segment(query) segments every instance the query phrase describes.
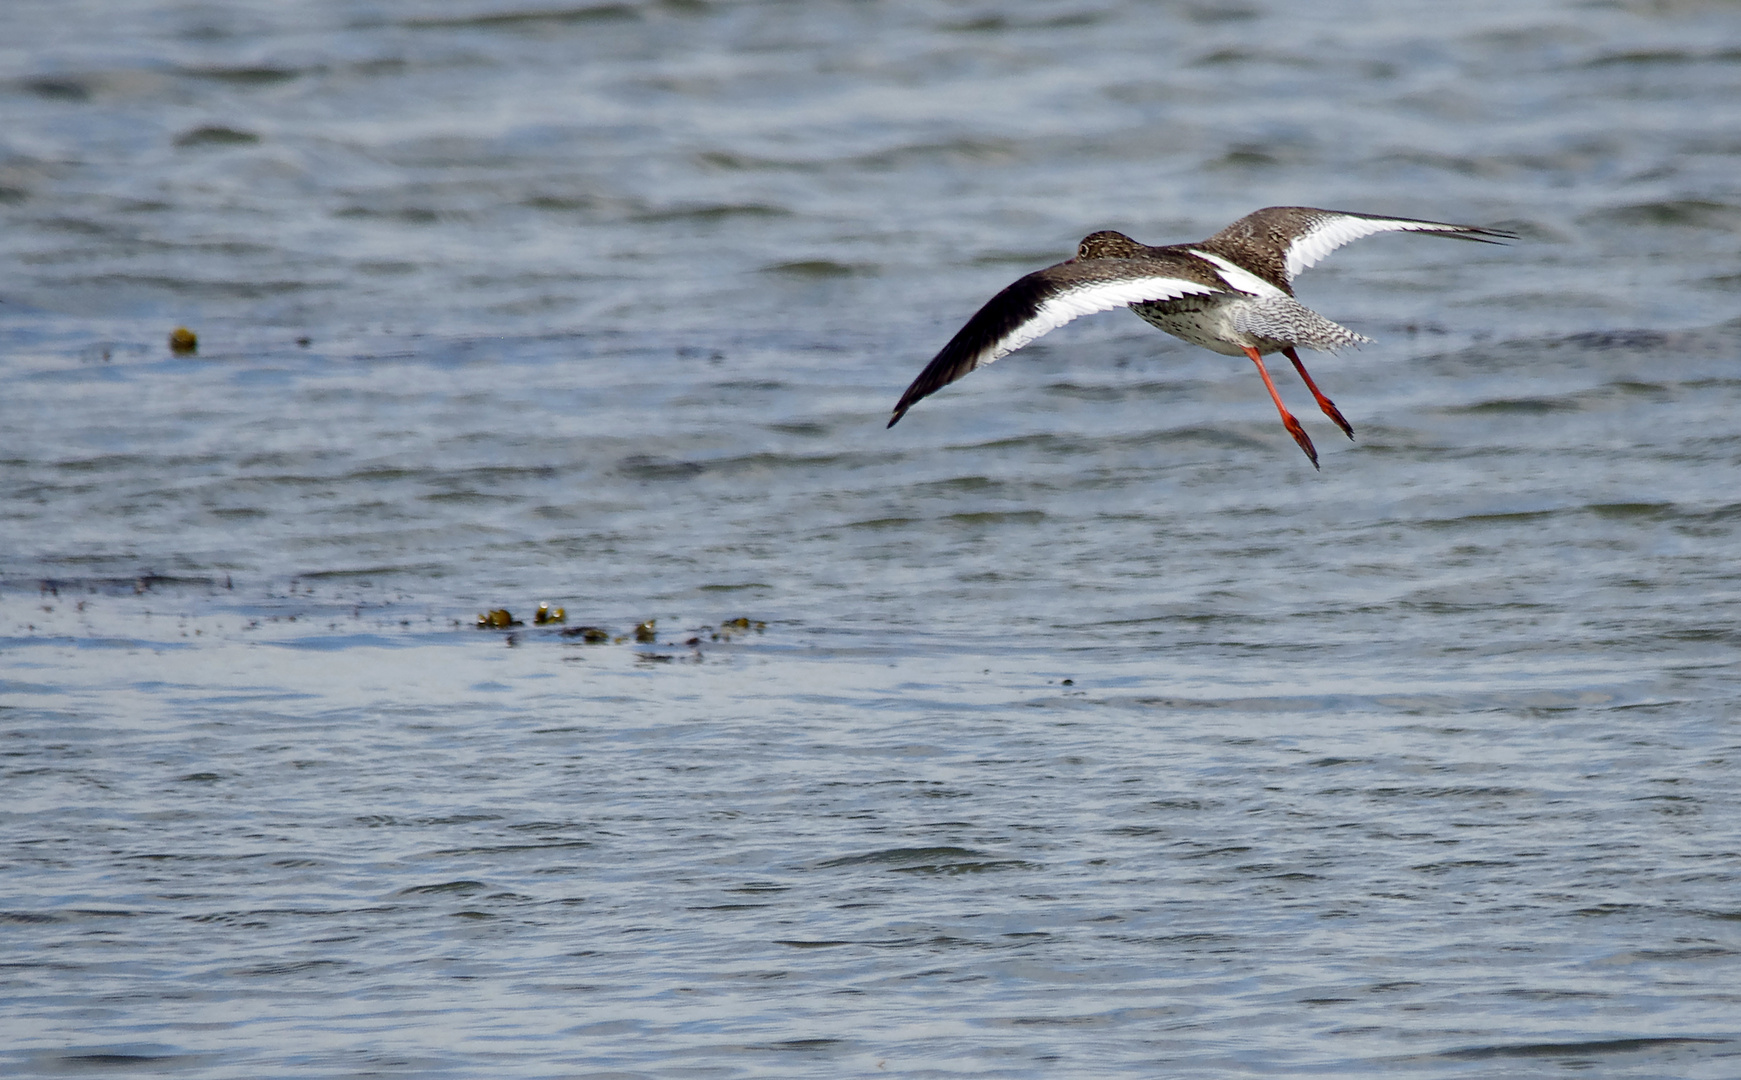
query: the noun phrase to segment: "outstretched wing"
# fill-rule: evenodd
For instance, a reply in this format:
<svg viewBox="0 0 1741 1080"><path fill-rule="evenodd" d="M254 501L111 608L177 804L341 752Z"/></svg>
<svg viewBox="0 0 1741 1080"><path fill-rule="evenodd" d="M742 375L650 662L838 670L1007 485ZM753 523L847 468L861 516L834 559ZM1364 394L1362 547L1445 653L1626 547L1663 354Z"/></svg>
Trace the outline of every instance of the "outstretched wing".
<svg viewBox="0 0 1741 1080"><path fill-rule="evenodd" d="M1379 233L1399 231L1431 233L1458 239L1488 243L1517 238L1515 233L1486 227L1368 215L1303 207L1267 207L1236 221L1198 247L1238 262L1275 280L1277 284L1286 284L1335 250L1355 240Z"/></svg>
<svg viewBox="0 0 1741 1080"><path fill-rule="evenodd" d="M894 426L913 404L983 365L994 362L1056 328L1082 316L1142 302L1156 302L1188 296L1231 293L1225 286L1194 279L1207 276L1204 271L1181 261L1147 258L1074 260L1037 271L1018 280L985 304L951 339L906 390L894 408L888 427Z"/></svg>

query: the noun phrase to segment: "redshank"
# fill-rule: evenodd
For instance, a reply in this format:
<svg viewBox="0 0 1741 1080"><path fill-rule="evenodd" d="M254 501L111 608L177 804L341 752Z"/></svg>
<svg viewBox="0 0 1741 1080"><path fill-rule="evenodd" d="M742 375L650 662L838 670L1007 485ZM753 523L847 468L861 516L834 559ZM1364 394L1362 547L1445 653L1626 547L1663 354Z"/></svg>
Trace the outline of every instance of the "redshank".
<svg viewBox="0 0 1741 1080"><path fill-rule="evenodd" d="M919 400L1080 316L1127 306L1152 325L1186 341L1228 356L1247 356L1254 362L1287 430L1317 469L1319 456L1303 427L1283 404L1262 357L1279 351L1290 360L1323 412L1352 440L1353 427L1318 387L1299 358L1297 347L1329 352L1370 340L1310 310L1293 297L1292 279L1336 249L1356 239L1384 232L1418 232L1488 243L1516 237L1501 229L1297 207L1269 207L1245 216L1203 242L1150 247L1113 230L1087 235L1073 258L1021 278L986 303L943 348L910 385L895 406L888 426L892 427Z"/></svg>

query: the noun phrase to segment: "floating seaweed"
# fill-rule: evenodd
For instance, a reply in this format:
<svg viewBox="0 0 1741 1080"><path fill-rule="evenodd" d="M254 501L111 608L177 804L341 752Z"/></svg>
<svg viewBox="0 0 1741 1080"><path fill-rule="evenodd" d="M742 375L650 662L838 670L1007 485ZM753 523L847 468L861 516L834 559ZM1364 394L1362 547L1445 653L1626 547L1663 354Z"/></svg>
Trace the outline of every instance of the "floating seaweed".
<svg viewBox="0 0 1741 1080"><path fill-rule="evenodd" d="M659 644L657 618L649 618L639 622L626 632L618 633L607 627L595 625L562 626L566 621L566 609L542 601L531 620L533 625L547 627L546 631L588 645L614 644L647 646ZM681 643L691 649L690 659L700 661L702 645L708 641L727 642L740 635L765 631L767 623L746 616L722 621L717 626L705 625L688 631ZM504 629L525 625L504 607L478 615L476 626L482 629ZM657 662L671 660L675 657L638 649L637 658ZM664 643L669 646L678 643L674 640Z"/></svg>
<svg viewBox="0 0 1741 1080"><path fill-rule="evenodd" d="M766 630L766 623L761 621L755 621L745 617L740 617L735 619L723 621L716 630L705 626L701 630L711 632L711 638L715 641L729 641L736 635L753 631L759 634Z"/></svg>

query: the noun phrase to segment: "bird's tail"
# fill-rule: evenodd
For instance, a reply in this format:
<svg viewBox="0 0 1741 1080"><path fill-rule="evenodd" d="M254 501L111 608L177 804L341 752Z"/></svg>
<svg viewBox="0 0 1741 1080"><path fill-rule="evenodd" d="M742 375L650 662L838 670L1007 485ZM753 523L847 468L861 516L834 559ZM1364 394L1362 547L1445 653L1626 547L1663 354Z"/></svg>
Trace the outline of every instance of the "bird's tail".
<svg viewBox="0 0 1741 1080"><path fill-rule="evenodd" d="M1335 351L1368 343L1372 340L1322 316L1289 297L1278 296L1259 304L1242 306L1234 318L1235 329L1259 337L1320 351Z"/></svg>

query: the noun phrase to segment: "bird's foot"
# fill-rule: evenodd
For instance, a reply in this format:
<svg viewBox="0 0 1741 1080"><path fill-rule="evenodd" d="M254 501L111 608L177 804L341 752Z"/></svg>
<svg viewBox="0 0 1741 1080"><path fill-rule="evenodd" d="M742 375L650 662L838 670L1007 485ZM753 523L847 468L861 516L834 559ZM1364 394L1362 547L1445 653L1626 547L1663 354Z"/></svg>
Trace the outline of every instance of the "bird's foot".
<svg viewBox="0 0 1741 1080"><path fill-rule="evenodd" d="M1284 426L1293 437L1296 442L1312 463L1315 470L1321 470L1318 459L1318 455L1310 438L1295 416L1285 412L1281 418Z"/></svg>
<svg viewBox="0 0 1741 1080"><path fill-rule="evenodd" d="M1330 399L1320 396L1318 402L1321 409L1345 434L1350 440L1354 441L1354 432L1352 427Z"/></svg>
<svg viewBox="0 0 1741 1080"><path fill-rule="evenodd" d="M1314 397L1322 412L1334 422L1352 442L1354 435L1352 427L1337 408L1334 403L1321 392L1305 367L1295 348L1289 346L1281 350L1295 368Z"/></svg>

